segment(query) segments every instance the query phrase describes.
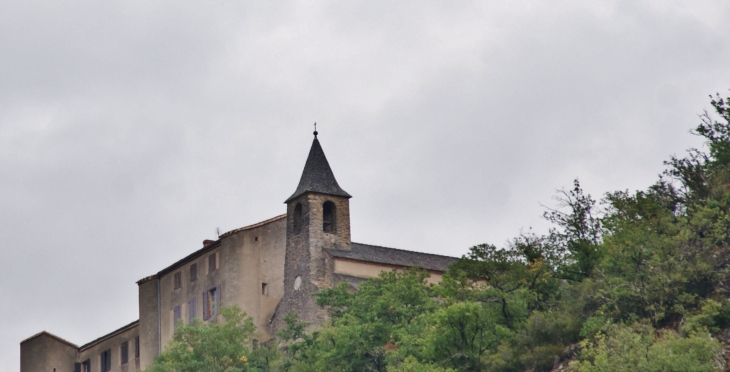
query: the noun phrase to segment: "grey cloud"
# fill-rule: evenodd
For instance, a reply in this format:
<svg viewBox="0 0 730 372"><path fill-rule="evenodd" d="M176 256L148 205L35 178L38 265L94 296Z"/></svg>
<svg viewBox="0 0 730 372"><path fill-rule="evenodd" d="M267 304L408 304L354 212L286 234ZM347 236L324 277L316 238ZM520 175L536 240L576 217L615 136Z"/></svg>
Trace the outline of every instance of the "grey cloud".
<svg viewBox="0 0 730 372"><path fill-rule="evenodd" d="M610 190L644 188L654 181L667 157L703 143L688 133L713 92L728 93L730 77L729 5L721 0L685 5L680 1L538 2L270 2L259 4L229 1L204 4L192 2L79 2L2 2L0 8L0 228L5 243L1 249L5 270L0 292L0 315L11 320L0 334L0 370L18 370L18 341L44 329L80 344L136 319L136 280L153 273L195 249L219 227L223 232L283 213L283 201L296 187L310 144L312 122L318 121L322 144L340 185L352 195L353 241L455 255L480 242L500 244L529 226L544 232L540 203L550 205L553 192L578 177L596 198Z"/></svg>

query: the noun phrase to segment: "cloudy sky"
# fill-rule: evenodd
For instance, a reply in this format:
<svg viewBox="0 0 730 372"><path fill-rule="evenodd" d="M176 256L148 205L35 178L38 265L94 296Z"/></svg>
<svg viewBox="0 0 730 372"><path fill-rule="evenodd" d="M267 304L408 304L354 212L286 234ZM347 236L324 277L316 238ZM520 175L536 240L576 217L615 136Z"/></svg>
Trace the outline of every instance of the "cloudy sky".
<svg viewBox="0 0 730 372"><path fill-rule="evenodd" d="M555 205L551 195L577 177L594 197L613 190L646 188L663 169L663 160L703 143L688 132L709 105L708 93L730 94L730 1L713 1L433 1L205 2L173 1L0 1L0 226L2 269L0 285L0 370L19 370L19 341L44 329L80 345L138 318L136 280L156 272L199 247L205 238L284 213L284 201L295 189L311 143L312 122L318 122L319 137L341 187L354 196L351 201L353 241L457 256L483 241L500 245L526 228L545 231L541 205Z"/></svg>

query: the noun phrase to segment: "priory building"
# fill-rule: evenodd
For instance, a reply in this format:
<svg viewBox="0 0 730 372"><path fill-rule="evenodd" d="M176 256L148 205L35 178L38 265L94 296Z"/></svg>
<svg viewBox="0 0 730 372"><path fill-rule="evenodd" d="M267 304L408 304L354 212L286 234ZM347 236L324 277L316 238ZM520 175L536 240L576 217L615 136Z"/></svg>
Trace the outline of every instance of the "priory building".
<svg viewBox="0 0 730 372"><path fill-rule="evenodd" d="M262 342L271 339L287 313L292 312L316 327L326 319L326 312L317 306L312 294L323 288L329 288L344 280L355 289L361 281L378 276L383 271L417 266L431 273L430 282L440 282L441 275L456 258L351 242L349 201L352 196L338 185L315 132L315 136L297 189L286 201L286 213L260 222L223 233L217 241L205 240L202 247L156 273L138 281L139 319L112 332L80 346L44 331L21 341L21 372L129 372L146 369L163 350L174 334L175 324L188 324L195 318L209 323L219 321L218 311L221 306L237 305L252 318L257 328L257 339Z"/></svg>

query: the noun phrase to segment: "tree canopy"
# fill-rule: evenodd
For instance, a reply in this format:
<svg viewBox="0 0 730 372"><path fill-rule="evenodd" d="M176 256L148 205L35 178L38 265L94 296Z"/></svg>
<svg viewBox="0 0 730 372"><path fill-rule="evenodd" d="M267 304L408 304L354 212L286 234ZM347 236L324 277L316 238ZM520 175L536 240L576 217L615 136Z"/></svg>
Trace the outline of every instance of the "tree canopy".
<svg viewBox="0 0 730 372"><path fill-rule="evenodd" d="M555 208L548 208L543 216L554 225L546 234L524 233L502 248L489 244L476 245L445 274L439 285L427 285L428 273L417 268L383 273L377 278L362 282L355 292L345 283L317 293L317 303L328 311L331 319L321 328L308 334L294 316L287 316L287 326L267 347L251 348L252 323L236 311L225 312L226 325L195 324L179 328L174 339L150 371L253 371L250 360L256 359L258 370L283 371L549 371L557 369L576 371L724 371L728 365L723 356L725 335L730 334L730 302L728 298L730 270L730 98L711 97L712 113L705 112L693 132L706 140L706 151L690 149L686 157L671 157L655 183L644 190L609 192L598 201L585 192L577 179L571 189L558 191Z"/></svg>

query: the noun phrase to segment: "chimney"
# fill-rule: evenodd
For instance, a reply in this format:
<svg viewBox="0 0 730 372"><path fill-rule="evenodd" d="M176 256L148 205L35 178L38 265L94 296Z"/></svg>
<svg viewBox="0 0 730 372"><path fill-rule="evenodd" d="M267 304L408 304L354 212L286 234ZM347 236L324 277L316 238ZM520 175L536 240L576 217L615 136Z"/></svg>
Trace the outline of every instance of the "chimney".
<svg viewBox="0 0 730 372"><path fill-rule="evenodd" d="M215 241L206 239L206 240L203 241L203 247L209 246L210 245L214 243L215 243Z"/></svg>

